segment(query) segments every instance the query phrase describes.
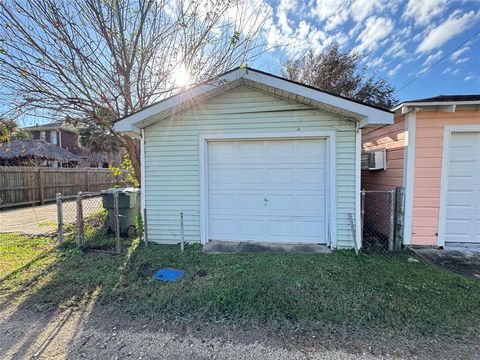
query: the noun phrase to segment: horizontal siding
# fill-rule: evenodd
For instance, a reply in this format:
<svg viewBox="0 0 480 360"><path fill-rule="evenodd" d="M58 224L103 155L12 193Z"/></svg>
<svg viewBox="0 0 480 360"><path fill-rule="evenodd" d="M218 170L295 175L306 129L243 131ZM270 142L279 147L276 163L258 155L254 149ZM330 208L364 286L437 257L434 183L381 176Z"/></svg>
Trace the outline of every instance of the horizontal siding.
<svg viewBox="0 0 480 360"><path fill-rule="evenodd" d="M388 190L397 187L403 186L403 168L405 140L405 123L404 116L397 116L395 120L394 124L382 127L365 134L362 139L362 150L368 151L386 148L387 164L387 170L369 171L362 171L362 188L369 190Z"/></svg>
<svg viewBox="0 0 480 360"><path fill-rule="evenodd" d="M185 239L189 242L200 242L199 142L198 135L204 134L266 133L335 130L337 134L337 247L353 247L353 242L349 217L349 213L355 214L355 128L354 123L325 112L314 110L305 105L290 102L244 86L233 90L185 112L145 128L145 148L146 156L145 177L147 218L149 240L162 243L177 243L180 238L180 222L179 213L184 211Z"/></svg>
<svg viewBox="0 0 480 360"><path fill-rule="evenodd" d="M439 215L442 159L443 155L443 137L445 125L461 125L480 124L480 113L476 111L457 110L455 113L443 112L419 112L416 116L416 128L414 184L413 214L412 225L412 244L417 245L437 245L437 239Z"/></svg>

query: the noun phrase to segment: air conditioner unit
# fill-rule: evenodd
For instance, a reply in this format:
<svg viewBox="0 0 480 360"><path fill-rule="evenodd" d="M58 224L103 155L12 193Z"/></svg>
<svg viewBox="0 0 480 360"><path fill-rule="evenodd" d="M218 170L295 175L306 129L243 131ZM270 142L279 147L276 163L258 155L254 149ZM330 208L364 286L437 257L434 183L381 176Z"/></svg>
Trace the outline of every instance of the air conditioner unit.
<svg viewBox="0 0 480 360"><path fill-rule="evenodd" d="M369 151L362 154L361 162L361 166L362 170L386 170L386 149L380 149L382 150Z"/></svg>

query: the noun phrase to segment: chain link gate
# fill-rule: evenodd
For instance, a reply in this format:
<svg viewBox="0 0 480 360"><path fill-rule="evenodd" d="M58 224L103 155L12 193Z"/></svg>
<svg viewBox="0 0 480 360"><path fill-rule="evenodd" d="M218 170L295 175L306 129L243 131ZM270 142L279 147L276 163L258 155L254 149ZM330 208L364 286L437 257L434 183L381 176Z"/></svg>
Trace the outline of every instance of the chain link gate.
<svg viewBox="0 0 480 360"><path fill-rule="evenodd" d="M403 203L404 195L403 188L398 188L385 191L363 190L361 192L362 239L362 248L366 250L378 249L392 251L400 248L402 244L403 224Z"/></svg>

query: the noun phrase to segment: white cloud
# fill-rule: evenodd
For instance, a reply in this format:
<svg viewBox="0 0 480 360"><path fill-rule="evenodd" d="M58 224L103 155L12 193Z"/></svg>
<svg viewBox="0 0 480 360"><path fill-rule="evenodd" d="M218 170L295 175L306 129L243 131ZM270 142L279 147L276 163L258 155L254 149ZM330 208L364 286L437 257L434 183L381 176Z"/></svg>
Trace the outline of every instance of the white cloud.
<svg viewBox="0 0 480 360"><path fill-rule="evenodd" d="M351 18L356 23L360 23L362 22L376 11L381 10L386 6L384 4L386 0L316 0L315 6L311 12L321 21L326 21L325 28L326 31L330 31L335 29L346 22Z"/></svg>
<svg viewBox="0 0 480 360"><path fill-rule="evenodd" d="M400 63L398 64L397 64L394 68L389 71L388 71L387 75L388 77L392 77L397 74L400 69L402 66L402 64Z"/></svg>
<svg viewBox="0 0 480 360"><path fill-rule="evenodd" d="M469 81L475 79L475 76L471 75L469 75L464 78L465 81Z"/></svg>
<svg viewBox="0 0 480 360"><path fill-rule="evenodd" d="M364 30L360 33L359 38L360 44L353 49L353 50L361 53L365 51L373 51L377 49L380 41L386 38L390 34L393 29L394 25L392 20L380 17L372 16L366 20L366 24Z"/></svg>
<svg viewBox="0 0 480 360"><path fill-rule="evenodd" d="M463 53L467 52L470 48L467 46L465 47L463 47L456 51L452 53L451 58L453 60L458 60Z"/></svg>
<svg viewBox="0 0 480 360"><path fill-rule="evenodd" d="M459 59L454 63L459 64L461 64L466 62L470 60L472 58L468 57L466 57L464 58Z"/></svg>
<svg viewBox="0 0 480 360"><path fill-rule="evenodd" d="M424 61L423 66L427 66L432 64L438 60L440 59L443 54L443 52L444 51L440 50L435 53L428 56L426 60Z"/></svg>
<svg viewBox="0 0 480 360"><path fill-rule="evenodd" d="M408 54L407 53L404 47L405 43L404 43L403 39L399 39L397 38L390 46L386 52L385 54L388 56L394 57L404 57Z"/></svg>
<svg viewBox="0 0 480 360"><path fill-rule="evenodd" d="M421 25L425 25L430 24L432 19L438 15L443 13L447 9L448 0L409 0L404 13L404 16L408 18L413 18L416 24Z"/></svg>
<svg viewBox="0 0 480 360"><path fill-rule="evenodd" d="M462 32L467 28L473 25L474 22L480 14L473 11L460 15L460 12L456 11L445 21L440 25L431 30L418 47L416 51L422 53L430 51L440 47L455 36Z"/></svg>
<svg viewBox="0 0 480 360"><path fill-rule="evenodd" d="M355 0L351 5L350 9L351 9L352 18L357 22L361 22L369 16L376 10L381 10L385 7L382 0Z"/></svg>
<svg viewBox="0 0 480 360"><path fill-rule="evenodd" d="M372 67L376 67L380 66L384 64L384 62L383 58L379 57L375 59L374 60L367 63L367 67L371 68Z"/></svg>

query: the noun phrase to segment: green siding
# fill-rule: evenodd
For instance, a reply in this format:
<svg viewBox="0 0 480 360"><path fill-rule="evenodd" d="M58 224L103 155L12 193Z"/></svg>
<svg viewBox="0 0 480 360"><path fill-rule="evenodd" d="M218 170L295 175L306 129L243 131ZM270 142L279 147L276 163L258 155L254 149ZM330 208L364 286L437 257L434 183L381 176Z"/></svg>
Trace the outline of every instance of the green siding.
<svg viewBox="0 0 480 360"><path fill-rule="evenodd" d="M148 216L148 240L163 243L177 243L180 239L180 224L179 213L183 211L185 219L185 239L189 242L200 242L199 140L198 135L205 134L289 132L335 130L337 134L337 247L353 247L353 240L348 213L355 214L355 124L329 113L312 109L305 105L291 102L254 89L244 86L237 88L183 113L149 126L145 130L145 171L146 205Z"/></svg>

